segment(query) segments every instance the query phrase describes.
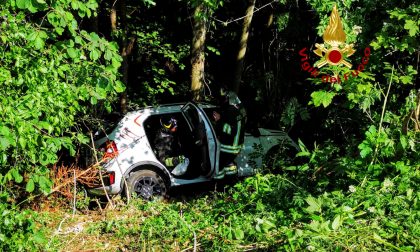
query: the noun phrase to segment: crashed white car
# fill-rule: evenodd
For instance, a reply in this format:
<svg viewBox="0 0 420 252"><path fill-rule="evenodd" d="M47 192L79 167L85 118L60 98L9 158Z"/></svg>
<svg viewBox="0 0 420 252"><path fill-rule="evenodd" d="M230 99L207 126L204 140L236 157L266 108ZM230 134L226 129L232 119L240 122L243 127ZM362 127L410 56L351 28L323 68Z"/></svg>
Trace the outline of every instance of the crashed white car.
<svg viewBox="0 0 420 252"><path fill-rule="evenodd" d="M219 163L220 143L217 138L211 120L213 111L218 110L214 105L189 103L163 105L155 107L149 107L126 114L122 120L107 134L95 141L95 146L103 161L102 166L105 172L104 187L93 188L89 190L92 194L102 195L106 192L112 194L129 193L147 199L166 195L171 187L208 181L220 176L219 171ZM249 155L255 152L256 146L261 154L268 153L270 149L276 148L280 145L289 145L293 148L298 148L285 132L260 128L253 134L246 133L242 150L235 160L238 170L237 176L248 176L255 173L255 169L262 166L262 155ZM176 118L178 126L177 132L179 136L182 150L189 159L189 164L185 173L179 176L174 175L157 157L153 145L156 132L161 129L160 118L167 115Z"/></svg>

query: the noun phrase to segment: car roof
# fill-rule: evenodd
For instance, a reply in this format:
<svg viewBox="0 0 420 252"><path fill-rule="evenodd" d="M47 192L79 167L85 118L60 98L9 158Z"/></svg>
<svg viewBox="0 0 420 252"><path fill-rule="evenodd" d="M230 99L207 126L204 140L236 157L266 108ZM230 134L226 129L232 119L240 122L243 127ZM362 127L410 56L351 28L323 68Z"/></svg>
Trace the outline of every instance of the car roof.
<svg viewBox="0 0 420 252"><path fill-rule="evenodd" d="M181 107L187 104L189 102L179 102L177 103L172 103L164 104L154 105L143 107L138 110L131 111L131 112L135 112L147 109L167 108L170 107ZM212 108L217 107L216 105L204 102L202 103L190 102L202 108Z"/></svg>
<svg viewBox="0 0 420 252"><path fill-rule="evenodd" d="M182 107L188 103L189 102L178 102L180 103L175 103L161 104L152 106L148 106L140 108L141 109L131 111L126 114L125 117L129 117L148 110L152 112L154 115L158 111L163 114L174 112L176 111L179 112ZM217 106L213 104L207 103L200 103L190 102L192 103L203 109L210 108L216 108Z"/></svg>

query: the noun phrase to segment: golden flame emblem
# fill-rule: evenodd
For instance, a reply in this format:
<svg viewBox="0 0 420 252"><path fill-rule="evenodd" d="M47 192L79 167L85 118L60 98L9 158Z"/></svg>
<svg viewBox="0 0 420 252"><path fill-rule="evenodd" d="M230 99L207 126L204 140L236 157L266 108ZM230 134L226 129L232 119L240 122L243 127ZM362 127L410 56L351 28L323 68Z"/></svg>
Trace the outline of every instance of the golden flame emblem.
<svg viewBox="0 0 420 252"><path fill-rule="evenodd" d="M332 12L330 16L329 23L323 35L324 44L315 44L317 49L313 52L321 58L323 58L314 65L320 68L327 64L333 65L334 66L342 64L349 68L353 65L343 58L353 55L355 51L353 48L353 44L345 44L346 37L336 5L334 5Z"/></svg>

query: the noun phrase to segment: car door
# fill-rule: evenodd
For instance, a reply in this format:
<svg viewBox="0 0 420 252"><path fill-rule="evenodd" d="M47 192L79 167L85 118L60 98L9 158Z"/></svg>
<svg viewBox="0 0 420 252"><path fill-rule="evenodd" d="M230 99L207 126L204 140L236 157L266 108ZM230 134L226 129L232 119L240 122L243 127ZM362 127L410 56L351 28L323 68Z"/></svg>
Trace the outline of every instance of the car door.
<svg viewBox="0 0 420 252"><path fill-rule="evenodd" d="M209 120L203 110L199 108L196 104L190 102L181 108L181 110L189 126L194 138L194 140L201 163L200 165L202 170L202 174L208 177L212 176L217 171L219 155L219 148L217 140L212 126Z"/></svg>

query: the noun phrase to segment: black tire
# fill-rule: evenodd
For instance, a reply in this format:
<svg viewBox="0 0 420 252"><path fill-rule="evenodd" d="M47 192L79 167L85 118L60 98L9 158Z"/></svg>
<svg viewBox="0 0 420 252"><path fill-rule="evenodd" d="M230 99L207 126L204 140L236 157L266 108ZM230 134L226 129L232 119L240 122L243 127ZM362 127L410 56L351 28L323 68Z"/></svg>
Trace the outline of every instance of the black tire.
<svg viewBox="0 0 420 252"><path fill-rule="evenodd" d="M158 200L162 199L167 196L168 190L168 186L163 178L157 173L151 170L137 170L139 171L132 172L127 180L128 188L128 192L132 195L142 198L146 200Z"/></svg>

